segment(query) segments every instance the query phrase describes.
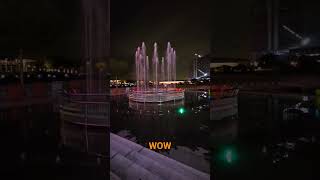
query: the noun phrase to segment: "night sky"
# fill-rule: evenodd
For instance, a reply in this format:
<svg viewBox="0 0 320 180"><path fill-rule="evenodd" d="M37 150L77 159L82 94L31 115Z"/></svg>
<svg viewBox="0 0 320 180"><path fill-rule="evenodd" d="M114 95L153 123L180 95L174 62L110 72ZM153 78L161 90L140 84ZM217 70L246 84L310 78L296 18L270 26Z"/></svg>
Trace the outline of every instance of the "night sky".
<svg viewBox="0 0 320 180"><path fill-rule="evenodd" d="M35 57L37 58L45 56L59 56L71 58L79 57L78 49L79 41L79 9L79 5L76 0L70 0L66 1L62 0L30 0L26 1L20 0L1 0L0 4L0 52L1 56L13 56L17 54L22 47L25 57Z"/></svg>
<svg viewBox="0 0 320 180"><path fill-rule="evenodd" d="M166 47L168 40L173 45L177 52L177 79L184 79L191 76L192 69L192 61L194 57L194 53L205 54L209 52L210 44L210 15L209 0L189 1L172 1L168 0L156 1L145 0L127 1L126 2L113 0L111 3L111 14L112 56L115 57L112 63L118 70L119 76L126 75L128 70L130 72L129 76L124 76L125 79L134 76L133 72L134 55L136 47L140 45L143 40L146 43L150 57L154 42L158 42L158 46L160 51L161 56L163 56L163 51Z"/></svg>
<svg viewBox="0 0 320 180"><path fill-rule="evenodd" d="M127 1L111 0L111 68L113 77L132 79L133 75L134 52L136 48L142 41L146 42L150 57L153 43L158 41L160 53L165 49L166 44L169 40L177 51L177 79L184 79L191 76L192 68L192 62L194 58L194 53L205 54L212 52L216 56L248 58L254 47L265 43L259 40L264 34L265 27L255 28L256 22L264 23L265 19L263 15L259 19L254 19L256 11L262 12L257 7L263 5L262 1L249 0L239 1L227 0L223 1L207 0L189 1L167 0L158 1L154 0L143 0ZM0 56L16 56L22 47L25 57L60 57L66 61L80 62L81 26L80 0L2 0L0 4ZM320 14L315 3L305 3L299 0L293 1L281 0L282 11L291 17L285 20L288 26L305 36L311 37L313 43L318 42L320 25L316 22ZM280 29L281 36L285 38L283 46L285 47L287 42L294 43L295 39L289 34Z"/></svg>

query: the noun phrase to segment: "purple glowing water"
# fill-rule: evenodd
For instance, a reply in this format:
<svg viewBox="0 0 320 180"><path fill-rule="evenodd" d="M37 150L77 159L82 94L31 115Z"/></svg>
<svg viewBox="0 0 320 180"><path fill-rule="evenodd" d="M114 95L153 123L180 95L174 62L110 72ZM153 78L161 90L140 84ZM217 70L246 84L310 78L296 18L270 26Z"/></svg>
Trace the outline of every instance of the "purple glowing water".
<svg viewBox="0 0 320 180"><path fill-rule="evenodd" d="M171 46L170 42L168 42L165 57L161 57L161 62L159 61L158 48L157 43L154 43L154 46L152 60L152 67L150 68L148 55L147 57L146 52L146 48L145 43L142 43L141 47L138 47L135 54L136 75L137 85L137 91L148 91L153 90L157 92L159 91L159 81L176 81L176 52ZM149 86L149 81L152 81L153 86Z"/></svg>
<svg viewBox="0 0 320 180"><path fill-rule="evenodd" d="M108 70L108 61L110 53L110 0L81 0L82 29L81 46L82 58L85 62L84 66L86 71L86 84L85 93L106 93L107 89L106 90L105 80Z"/></svg>
<svg viewBox="0 0 320 180"><path fill-rule="evenodd" d="M165 55L165 57L162 57L160 62L159 60L158 47L156 42L154 45L152 59L151 65L150 65L148 56L146 54L146 48L145 43L142 43L141 47L138 47L135 54L136 75L137 85L137 90L130 93L129 98L130 100L138 102L151 103L160 103L164 102L180 100L184 98L184 91L175 89L175 85L162 85L158 82L163 81L176 81L176 51L172 48L170 43L168 43Z"/></svg>

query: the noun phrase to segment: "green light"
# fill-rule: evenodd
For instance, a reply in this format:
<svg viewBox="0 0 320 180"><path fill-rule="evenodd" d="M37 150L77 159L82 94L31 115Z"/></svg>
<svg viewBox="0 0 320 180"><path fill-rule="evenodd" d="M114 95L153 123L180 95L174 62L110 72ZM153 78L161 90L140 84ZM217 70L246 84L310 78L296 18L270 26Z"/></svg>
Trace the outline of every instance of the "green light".
<svg viewBox="0 0 320 180"><path fill-rule="evenodd" d="M234 159L234 154L232 150L227 150L225 153L225 158L228 163L232 163L232 162Z"/></svg>
<svg viewBox="0 0 320 180"><path fill-rule="evenodd" d="M237 160L238 158L236 150L233 148L229 147L227 148L223 148L220 154L220 160L223 160L221 161L227 164L234 164Z"/></svg>
<svg viewBox="0 0 320 180"><path fill-rule="evenodd" d="M186 110L182 107L181 106L178 110L179 115L180 114L184 114Z"/></svg>

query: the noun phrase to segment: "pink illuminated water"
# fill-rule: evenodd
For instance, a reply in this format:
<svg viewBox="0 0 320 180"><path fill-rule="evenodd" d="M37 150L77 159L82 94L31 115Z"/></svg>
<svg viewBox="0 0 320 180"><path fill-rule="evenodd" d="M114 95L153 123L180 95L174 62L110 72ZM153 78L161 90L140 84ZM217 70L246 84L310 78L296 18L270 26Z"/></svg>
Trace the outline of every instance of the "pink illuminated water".
<svg viewBox="0 0 320 180"><path fill-rule="evenodd" d="M141 46L137 48L135 55L136 74L137 86L137 90L142 92L143 91L150 91L150 90L158 92L159 90L159 81L176 81L176 51L171 46L170 42L168 42L166 50L165 57L162 57L160 62L159 60L158 47L156 42L154 44L151 67L150 66L149 59L146 53L146 46L144 41ZM152 86L149 85L149 81L153 81Z"/></svg>

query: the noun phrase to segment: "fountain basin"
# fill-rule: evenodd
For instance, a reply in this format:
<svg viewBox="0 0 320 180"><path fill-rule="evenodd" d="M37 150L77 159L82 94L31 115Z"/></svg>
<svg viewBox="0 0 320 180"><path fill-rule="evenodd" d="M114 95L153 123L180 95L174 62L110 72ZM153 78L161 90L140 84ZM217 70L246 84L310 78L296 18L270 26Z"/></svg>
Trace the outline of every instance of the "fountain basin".
<svg viewBox="0 0 320 180"><path fill-rule="evenodd" d="M131 101L147 103L161 103L165 102L176 101L184 99L184 90L181 90L176 89L172 90L167 90L149 91L132 91L129 95L129 100Z"/></svg>

